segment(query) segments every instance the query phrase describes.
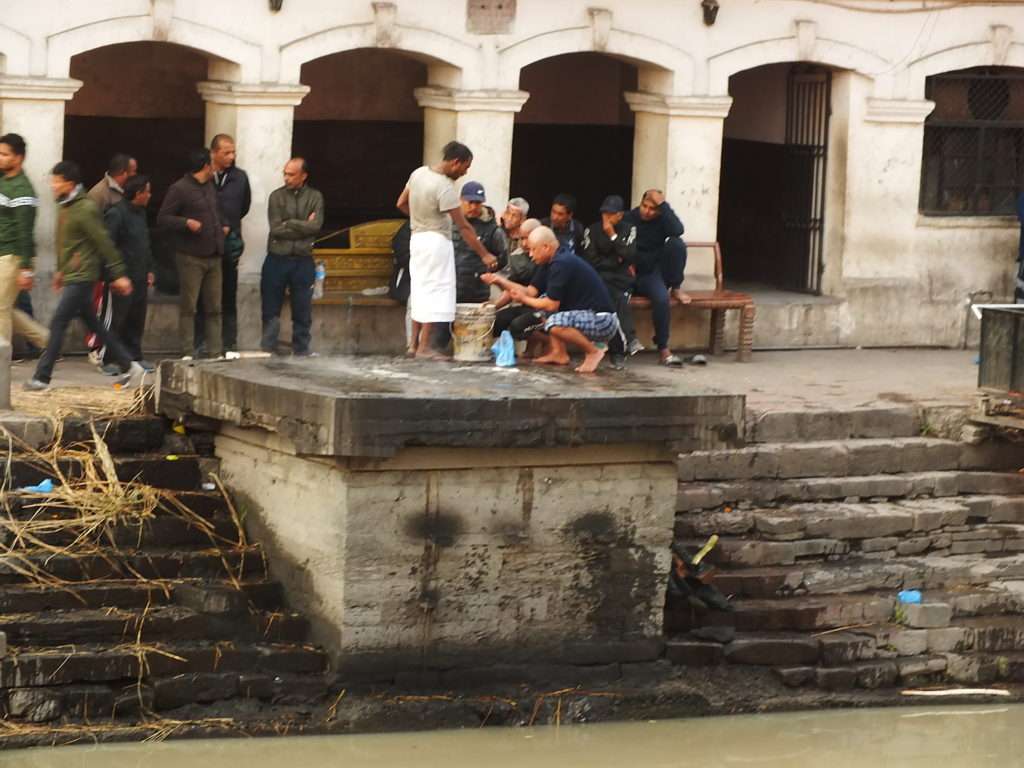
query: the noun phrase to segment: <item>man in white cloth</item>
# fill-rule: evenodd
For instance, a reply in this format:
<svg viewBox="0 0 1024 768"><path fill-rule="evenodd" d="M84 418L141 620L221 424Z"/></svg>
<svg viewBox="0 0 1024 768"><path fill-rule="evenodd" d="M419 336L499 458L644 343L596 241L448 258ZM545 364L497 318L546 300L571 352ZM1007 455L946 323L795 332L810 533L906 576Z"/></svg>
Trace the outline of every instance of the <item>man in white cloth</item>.
<svg viewBox="0 0 1024 768"><path fill-rule="evenodd" d="M446 325L454 321L456 301L456 276L452 238L452 224L458 227L467 245L478 254L488 270L495 270L499 262L483 245L461 210L459 196L453 182L463 176L471 166L473 155L468 147L453 140L443 147L442 161L432 166L422 166L412 173L396 204L399 210L410 217L411 229L409 270L410 274L410 290L409 303L412 326L411 342L408 353L420 358L444 359L444 354L431 346L430 339L436 325Z"/></svg>

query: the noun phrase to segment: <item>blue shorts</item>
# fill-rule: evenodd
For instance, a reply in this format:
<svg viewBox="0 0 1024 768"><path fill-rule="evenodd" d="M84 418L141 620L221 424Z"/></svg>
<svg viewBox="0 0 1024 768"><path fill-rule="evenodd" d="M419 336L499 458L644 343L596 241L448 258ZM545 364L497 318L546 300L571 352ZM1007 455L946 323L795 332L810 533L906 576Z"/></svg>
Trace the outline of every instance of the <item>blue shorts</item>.
<svg viewBox="0 0 1024 768"><path fill-rule="evenodd" d="M590 340L598 342L605 341L618 332L619 325L616 313L602 312L595 313L591 310L570 310L551 314L545 322L544 331L550 331L552 327L562 327L573 328L579 331Z"/></svg>

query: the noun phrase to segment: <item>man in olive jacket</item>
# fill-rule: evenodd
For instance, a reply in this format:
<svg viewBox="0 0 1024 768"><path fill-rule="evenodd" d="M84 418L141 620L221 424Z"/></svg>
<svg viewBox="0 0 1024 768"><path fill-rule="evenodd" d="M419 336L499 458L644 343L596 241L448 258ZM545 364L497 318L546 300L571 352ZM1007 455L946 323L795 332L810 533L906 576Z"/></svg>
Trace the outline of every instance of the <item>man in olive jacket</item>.
<svg viewBox="0 0 1024 768"><path fill-rule="evenodd" d="M307 185L308 169L304 158L296 157L287 162L283 171L285 185L271 193L268 203L269 226L268 251L261 274L262 332L261 349L268 352L276 352L280 328L280 315L286 291L290 294L293 355L302 356L311 355L312 294L315 272L312 250L316 236L323 226L324 200L320 192Z"/></svg>
<svg viewBox="0 0 1024 768"><path fill-rule="evenodd" d="M57 240L57 270L53 278L53 287L62 292L51 322L49 342L39 362L33 378L23 384L26 390L43 390L48 388L65 333L70 322L77 317L96 335L112 354L112 358L129 372L119 383L134 384L140 383L145 371L131 357L115 336L108 332L95 316L91 304L93 287L105 267L111 278L110 287L115 294L128 295L132 290L131 280L125 275L125 267L104 226L97 205L87 197L81 184L82 175L78 164L63 160L52 169L50 185L59 206Z"/></svg>
<svg viewBox="0 0 1024 768"><path fill-rule="evenodd" d="M194 355L194 320L197 301L202 300L206 320L204 332L209 357L220 357L222 353L222 257L225 239L224 224L219 208L216 191L211 181L213 175L209 150L199 149L189 154L188 173L169 187L156 221L160 228L173 234L180 285L179 306L179 328L183 357Z"/></svg>

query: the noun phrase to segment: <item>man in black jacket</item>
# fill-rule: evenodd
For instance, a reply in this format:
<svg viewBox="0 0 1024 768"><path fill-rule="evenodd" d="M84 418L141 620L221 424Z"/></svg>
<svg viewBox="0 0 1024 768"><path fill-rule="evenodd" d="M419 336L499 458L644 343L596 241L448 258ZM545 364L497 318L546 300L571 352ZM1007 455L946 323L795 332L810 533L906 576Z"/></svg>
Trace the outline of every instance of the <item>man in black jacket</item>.
<svg viewBox="0 0 1024 768"><path fill-rule="evenodd" d="M575 255L582 256L583 250L583 238L584 228L582 224L574 218L577 202L575 196L561 192L553 200L550 211L550 216L541 220L542 225L547 226L553 230L561 245Z"/></svg>
<svg viewBox="0 0 1024 768"><path fill-rule="evenodd" d="M455 259L457 303L482 303L490 299L490 288L479 279L480 275L503 268L508 262L508 245L506 235L492 209L484 204L486 200L484 186L478 182L470 181L463 185L460 195L460 202L463 213L486 250L495 257L497 263L490 266L484 264L481 258L465 241L460 231L456 230L451 233Z"/></svg>
<svg viewBox="0 0 1024 768"><path fill-rule="evenodd" d="M152 257L146 210L152 194L149 179L142 174L128 178L123 187L123 198L104 212L104 220L107 230L125 265L126 275L132 282L132 292L128 295L113 295L110 330L120 340L132 359L147 371L152 371L154 366L142 358L142 340L146 324L148 288L153 285ZM114 360L111 351L107 350L104 360L104 373L115 374L127 372Z"/></svg>
<svg viewBox="0 0 1024 768"><path fill-rule="evenodd" d="M169 188L158 215L158 226L173 235L180 286L180 306L179 329L183 357L194 355L194 320L197 301L202 300L204 308L207 355L218 358L222 352L222 259L225 235L215 188L211 182L213 173L208 149L198 149L188 156L188 172Z"/></svg>
<svg viewBox="0 0 1024 768"><path fill-rule="evenodd" d="M607 288L613 302L622 331L628 343L636 339L636 335L629 302L634 286L634 263L636 256L636 227L624 220L625 204L621 196L612 195L606 197L600 208L601 220L589 226L583 236L584 257L596 270ZM622 365L623 355L610 345L611 356L613 365Z"/></svg>
<svg viewBox="0 0 1024 768"><path fill-rule="evenodd" d="M249 211L251 203L251 188L246 172L235 165L236 149L233 137L227 134L218 134L212 138L210 147L213 175L212 182L216 190L224 227L225 241L222 265L222 339L224 351L236 350L238 346L237 304L238 266L244 250L241 228L241 221ZM197 308L195 322L195 337L197 349L201 351L206 347L203 327L205 319L201 303Z"/></svg>
<svg viewBox="0 0 1024 768"><path fill-rule="evenodd" d="M682 366L682 360L671 352L669 345L670 317L669 304L671 291L680 303L689 303L690 299L681 289L686 262L686 247L681 237L684 231L683 224L665 199L661 190L649 189L644 193L640 205L626 216L626 221L636 227L637 239L636 272L636 294L644 296L651 300L653 321L655 332L654 341L658 349L661 364L672 366ZM629 351L633 353L644 349L634 337Z"/></svg>

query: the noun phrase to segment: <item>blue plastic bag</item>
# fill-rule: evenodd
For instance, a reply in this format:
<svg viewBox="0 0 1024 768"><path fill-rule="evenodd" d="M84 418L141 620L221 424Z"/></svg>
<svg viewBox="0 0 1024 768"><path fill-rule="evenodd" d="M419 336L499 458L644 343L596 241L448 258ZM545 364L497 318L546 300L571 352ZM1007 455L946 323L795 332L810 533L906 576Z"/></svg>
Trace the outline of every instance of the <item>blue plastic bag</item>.
<svg viewBox="0 0 1024 768"><path fill-rule="evenodd" d="M898 593L898 599L901 604L920 604L922 600L922 593L918 590L903 590Z"/></svg>
<svg viewBox="0 0 1024 768"><path fill-rule="evenodd" d="M48 478L33 486L27 486L17 489L21 491L33 493L51 493L54 489L54 484L52 480Z"/></svg>
<svg viewBox="0 0 1024 768"><path fill-rule="evenodd" d="M516 363L515 358L515 343L509 331L505 329L492 346L491 350L495 357L495 364L502 367L514 367Z"/></svg>

